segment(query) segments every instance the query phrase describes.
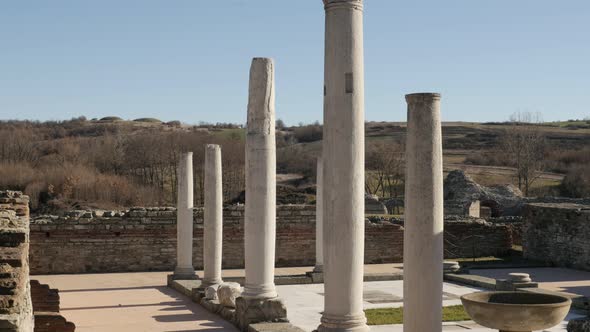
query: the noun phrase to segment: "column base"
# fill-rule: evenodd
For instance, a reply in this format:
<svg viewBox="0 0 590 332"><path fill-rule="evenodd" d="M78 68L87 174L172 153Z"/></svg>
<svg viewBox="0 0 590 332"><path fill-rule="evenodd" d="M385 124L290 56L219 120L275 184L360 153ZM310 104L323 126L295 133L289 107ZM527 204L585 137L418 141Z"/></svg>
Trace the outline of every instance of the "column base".
<svg viewBox="0 0 590 332"><path fill-rule="evenodd" d="M204 290L205 289L210 286L219 285L220 285L223 283L223 279L213 280L202 279L202 282L200 287L199 288Z"/></svg>
<svg viewBox="0 0 590 332"><path fill-rule="evenodd" d="M173 280L198 280L199 278L192 267L188 268L181 268L177 267L174 271L172 275L171 275Z"/></svg>
<svg viewBox="0 0 590 332"><path fill-rule="evenodd" d="M371 330L366 324L366 318L363 312L362 314L354 316L328 316L324 314L321 319L321 323L317 330L319 332L367 332Z"/></svg>
<svg viewBox="0 0 590 332"><path fill-rule="evenodd" d="M246 284L242 293L242 297L249 299L273 299L278 297L275 286L274 282L269 284L259 285L254 285L256 286Z"/></svg>
<svg viewBox="0 0 590 332"><path fill-rule="evenodd" d="M265 322L289 322L287 318L287 310L283 300L277 297L269 299L262 299L239 297L236 300L236 319L239 327L245 331L250 324Z"/></svg>
<svg viewBox="0 0 590 332"><path fill-rule="evenodd" d="M324 281L324 276L323 272L316 272L314 268L314 271L310 272L306 272L308 273L306 275L310 278L311 278L313 283L323 283Z"/></svg>

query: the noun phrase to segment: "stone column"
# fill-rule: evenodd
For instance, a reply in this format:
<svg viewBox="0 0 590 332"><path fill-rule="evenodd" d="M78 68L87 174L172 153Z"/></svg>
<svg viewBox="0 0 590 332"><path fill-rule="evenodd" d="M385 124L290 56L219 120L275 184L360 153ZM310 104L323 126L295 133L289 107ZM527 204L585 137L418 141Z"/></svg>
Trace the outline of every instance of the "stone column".
<svg viewBox="0 0 590 332"><path fill-rule="evenodd" d="M210 286L217 285L222 283L221 273L222 265L222 243L223 223L222 219L223 207L222 176L221 149L219 145L213 144L206 145L205 162L205 173L204 184L205 188L204 207L204 253L203 257L204 267L204 277L201 286L203 288Z"/></svg>
<svg viewBox="0 0 590 332"><path fill-rule="evenodd" d="M364 77L363 54L363 23L362 0L324 0L326 16L325 21L325 53L323 155L323 236L325 303L319 331L369 331L363 309L364 226Z"/></svg>
<svg viewBox="0 0 590 332"><path fill-rule="evenodd" d="M322 159L321 157L317 159L316 192L316 215L315 219L316 223L316 261L313 273L323 273L323 194L322 196L323 184L322 185L323 174Z"/></svg>
<svg viewBox="0 0 590 332"><path fill-rule="evenodd" d="M443 188L442 143L440 111L440 95L435 93L406 94L408 109L406 159L407 157L405 195L404 256L404 331L424 331L433 332L442 331L441 315L442 305L443 259Z"/></svg>
<svg viewBox="0 0 590 332"><path fill-rule="evenodd" d="M273 298L277 296L274 281L275 244L276 218L276 166L275 121L274 64L272 59L264 58L254 58L251 65L247 122L246 153L246 189L245 212L245 286L243 296L250 298Z"/></svg>
<svg viewBox="0 0 590 332"><path fill-rule="evenodd" d="M254 58L250 70L250 78L247 123L246 150L246 189L245 212L245 280L244 290L241 296L236 299L236 317L239 325L244 331L249 324L266 321L276 322L287 321L285 304L277 296L274 281L275 246L276 230L276 166L275 121L274 64L273 59L265 58Z"/></svg>
<svg viewBox="0 0 590 332"><path fill-rule="evenodd" d="M181 155L177 171L177 262L173 277L175 279L196 279L196 275L193 266L192 260L193 238L193 165L192 152L188 152Z"/></svg>

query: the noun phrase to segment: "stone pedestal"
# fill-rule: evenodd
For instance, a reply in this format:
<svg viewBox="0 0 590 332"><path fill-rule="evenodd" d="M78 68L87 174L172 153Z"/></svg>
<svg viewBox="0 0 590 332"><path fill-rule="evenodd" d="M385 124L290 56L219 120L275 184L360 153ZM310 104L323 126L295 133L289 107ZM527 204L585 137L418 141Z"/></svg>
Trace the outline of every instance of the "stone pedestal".
<svg viewBox="0 0 590 332"><path fill-rule="evenodd" d="M442 313L443 255L443 188L442 143L440 111L440 95L432 93L407 94L408 113L406 158L407 158L405 195L404 266L404 331L424 331L433 332L442 331L441 317Z"/></svg>
<svg viewBox="0 0 590 332"><path fill-rule="evenodd" d="M177 258L176 267L171 279L197 279L193 266L192 260L193 238L193 163L192 152L182 153L179 162L177 172Z"/></svg>
<svg viewBox="0 0 590 332"><path fill-rule="evenodd" d="M496 280L496 289L500 291L514 291L520 288L538 288L538 283L532 281L528 273L509 273L509 279L502 279Z"/></svg>
<svg viewBox="0 0 590 332"><path fill-rule="evenodd" d="M212 144L208 144L206 148L205 161L205 173L204 184L205 188L204 211L204 252L203 256L204 268L204 276L201 288L205 288L209 286L221 284L223 282L221 277L222 267L222 257L223 207L222 176L222 170L221 149L219 145Z"/></svg>
<svg viewBox="0 0 590 332"><path fill-rule="evenodd" d="M454 273L460 270L460 266L458 262L454 261L444 261L443 264L443 273Z"/></svg>
<svg viewBox="0 0 590 332"><path fill-rule="evenodd" d="M281 302L277 297L274 281L275 246L276 230L276 165L275 120L274 64L271 58L254 58L250 70L250 77L246 145L246 190L245 213L245 284L240 303L236 310L236 317L243 329L252 322L277 321L286 320L286 310L268 310L268 308L275 308L275 304Z"/></svg>
<svg viewBox="0 0 590 332"><path fill-rule="evenodd" d="M324 301L324 310L318 331L369 331L363 309L364 227L364 98L363 22L362 0L324 0L325 11L324 119L322 156L323 168L323 252L325 296Z"/></svg>

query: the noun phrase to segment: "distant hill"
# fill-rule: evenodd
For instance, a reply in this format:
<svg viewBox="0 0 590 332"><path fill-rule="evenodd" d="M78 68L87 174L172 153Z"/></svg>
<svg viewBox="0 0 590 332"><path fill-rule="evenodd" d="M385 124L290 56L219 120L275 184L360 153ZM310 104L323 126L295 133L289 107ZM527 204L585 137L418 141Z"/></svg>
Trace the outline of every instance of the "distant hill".
<svg viewBox="0 0 590 332"><path fill-rule="evenodd" d="M31 195L34 208L83 206L106 207L126 207L134 205L159 205L174 204L176 183L175 173L176 161L182 151L194 151L196 203L202 201L202 167L204 145L210 143L221 144L224 163L224 199L233 202L243 190L245 129L233 123L188 125L178 121L162 122L158 119L146 118L126 120L113 115L99 119L76 118L66 121L0 121L0 189L22 190ZM445 171L463 169L483 185L515 183L515 168L505 159L502 143L507 133L516 128L514 123L444 122L442 127ZM545 123L535 127L543 133L545 149L543 171L534 185L534 195L563 194L584 195L585 191L578 189L563 192L561 187L564 176L576 171L577 178L570 177L567 182L573 185L584 182L579 178L590 171L590 129L587 121L569 121L558 123ZM309 187L314 185L317 158L321 152L322 127L319 123L288 127L281 124L277 129L277 172L298 178L296 182L288 184L290 195L301 188L303 195L309 195ZM403 156L406 126L400 122L366 122L367 153ZM367 164L367 181L372 181L372 166ZM396 192L404 193L398 182Z"/></svg>

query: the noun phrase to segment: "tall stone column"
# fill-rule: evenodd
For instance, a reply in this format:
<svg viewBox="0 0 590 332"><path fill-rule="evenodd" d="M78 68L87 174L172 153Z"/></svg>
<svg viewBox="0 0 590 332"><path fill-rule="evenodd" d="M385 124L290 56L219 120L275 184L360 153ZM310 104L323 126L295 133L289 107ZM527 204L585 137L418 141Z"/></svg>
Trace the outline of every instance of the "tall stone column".
<svg viewBox="0 0 590 332"><path fill-rule="evenodd" d="M317 161L316 184L316 236L315 240L316 244L316 261L313 273L323 273L323 197L322 193L323 187L323 175L322 158L320 157Z"/></svg>
<svg viewBox="0 0 590 332"><path fill-rule="evenodd" d="M440 95L435 93L420 93L407 95L408 112L406 157L407 159L405 193L404 256L404 331L424 331L433 332L442 331L441 315L442 305L443 263L443 188L442 143L440 111Z"/></svg>
<svg viewBox="0 0 590 332"><path fill-rule="evenodd" d="M205 164L205 173L204 184L205 188L204 207L204 253L203 257L204 265L204 276L201 287L203 288L222 283L221 273L222 265L222 245L223 223L222 219L223 207L222 176L221 149L219 145L213 144L206 145Z"/></svg>
<svg viewBox="0 0 590 332"><path fill-rule="evenodd" d="M274 281L275 244L276 230L276 166L275 121L274 63L272 59L264 58L254 58L251 65L247 122L246 153L246 189L245 212L245 286L243 296L251 298L273 298L277 296Z"/></svg>
<svg viewBox="0 0 590 332"><path fill-rule="evenodd" d="M265 321L286 321L286 308L281 300L277 296L274 281L275 248L276 228L276 165L275 118L274 61L268 58L253 58L250 70L249 95L247 121L246 152L246 189L245 212L245 280L244 290L241 297L236 300L236 316L240 327L245 330L249 324Z"/></svg>
<svg viewBox="0 0 590 332"><path fill-rule="evenodd" d="M325 10L325 53L323 155L323 236L325 304L319 331L369 331L363 309L364 222L364 114L363 5L362 0L324 0Z"/></svg>
<svg viewBox="0 0 590 332"><path fill-rule="evenodd" d="M193 237L193 163L192 152L186 152L181 155L177 171L177 262L173 277L175 279L196 279L196 275L193 266L192 259Z"/></svg>

